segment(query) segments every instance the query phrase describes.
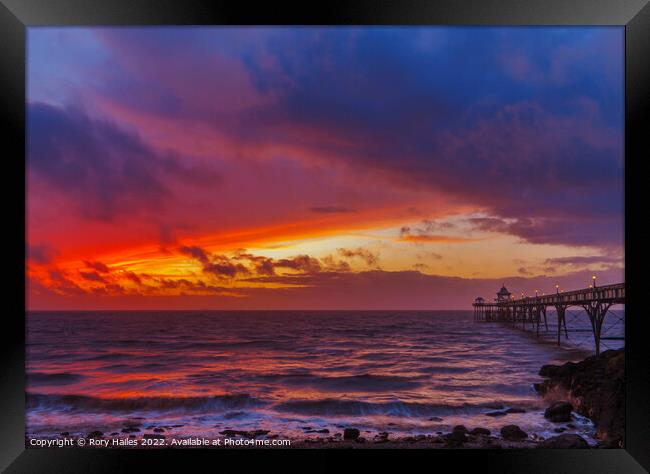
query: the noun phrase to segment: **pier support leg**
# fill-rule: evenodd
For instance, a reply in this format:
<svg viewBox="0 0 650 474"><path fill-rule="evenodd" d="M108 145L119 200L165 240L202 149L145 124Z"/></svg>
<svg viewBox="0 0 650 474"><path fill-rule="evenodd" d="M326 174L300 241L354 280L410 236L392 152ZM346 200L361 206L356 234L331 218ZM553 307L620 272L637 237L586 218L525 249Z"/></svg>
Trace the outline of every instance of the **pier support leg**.
<svg viewBox="0 0 650 474"><path fill-rule="evenodd" d="M562 326L564 323L565 331L565 338L566 336L566 323L565 318L566 306L562 305L557 305L556 309L558 321L557 328L557 341L558 347L560 344L561 332Z"/></svg>
<svg viewBox="0 0 650 474"><path fill-rule="evenodd" d="M603 303L600 301L596 301L584 306L584 308L588 315L591 323L595 346L595 354L597 357L600 353L600 347L602 326L607 312L612 305L611 303Z"/></svg>

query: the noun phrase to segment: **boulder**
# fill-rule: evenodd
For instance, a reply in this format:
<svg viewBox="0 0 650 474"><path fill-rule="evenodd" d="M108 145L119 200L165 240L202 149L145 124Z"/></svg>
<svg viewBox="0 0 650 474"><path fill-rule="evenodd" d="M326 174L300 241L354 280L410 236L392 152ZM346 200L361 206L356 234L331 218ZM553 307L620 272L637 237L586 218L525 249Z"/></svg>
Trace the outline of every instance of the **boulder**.
<svg viewBox="0 0 650 474"><path fill-rule="evenodd" d="M360 437L360 432L358 429L354 428L345 428L344 431L343 435L343 439L348 440L355 440Z"/></svg>
<svg viewBox="0 0 650 474"><path fill-rule="evenodd" d="M505 410L505 413L511 414L518 413L526 413L526 410L522 408L512 407Z"/></svg>
<svg viewBox="0 0 650 474"><path fill-rule="evenodd" d="M571 420L571 413L573 409L572 404L566 401L559 401L554 403L546 409L543 416L553 422L567 422Z"/></svg>
<svg viewBox="0 0 650 474"><path fill-rule="evenodd" d="M538 445L539 448L560 449L580 449L589 448L588 444L583 438L578 435L574 434L561 434L561 435L549 438L544 441Z"/></svg>
<svg viewBox="0 0 650 474"><path fill-rule="evenodd" d="M506 416L507 413L504 411L493 411L485 413L486 416L495 417Z"/></svg>
<svg viewBox="0 0 650 474"><path fill-rule="evenodd" d="M491 432L489 429L481 427L479 427L472 429L469 433L469 434L474 435L483 435L488 436L492 433Z"/></svg>
<svg viewBox="0 0 650 474"><path fill-rule="evenodd" d="M445 443L451 447L455 447L459 446L468 441L468 438L465 431L460 430L456 430L444 436Z"/></svg>
<svg viewBox="0 0 650 474"><path fill-rule="evenodd" d="M519 426L515 425L507 425L502 427L500 431L501 435L503 439L513 441L517 441L525 439L528 437L527 433L522 430Z"/></svg>
<svg viewBox="0 0 650 474"><path fill-rule="evenodd" d="M103 432L99 431L100 430L96 430L91 432L87 435L87 438L100 438L104 436Z"/></svg>

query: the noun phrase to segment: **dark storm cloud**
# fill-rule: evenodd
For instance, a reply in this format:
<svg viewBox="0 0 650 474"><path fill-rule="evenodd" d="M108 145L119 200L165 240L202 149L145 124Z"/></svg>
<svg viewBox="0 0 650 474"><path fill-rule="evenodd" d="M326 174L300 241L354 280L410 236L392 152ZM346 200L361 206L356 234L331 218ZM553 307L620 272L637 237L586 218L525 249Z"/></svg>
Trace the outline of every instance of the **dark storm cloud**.
<svg viewBox="0 0 650 474"><path fill-rule="evenodd" d="M47 245L43 244L39 245L31 245L27 244L26 249L27 258L33 263L41 265L49 264L52 260L57 254L56 250Z"/></svg>
<svg viewBox="0 0 650 474"><path fill-rule="evenodd" d="M392 186L447 193L455 203L471 205L506 223L492 229L535 243L602 246L622 246L623 210L623 28L584 27L554 28L413 28L377 27L371 28L149 29L97 30L113 69L101 92L122 106L173 120L205 123L234 142L251 146L296 146L306 153L340 162L362 174L377 176ZM90 199L81 204L88 215L106 219L120 202L137 193L138 202L158 202L170 194L163 179L151 170L176 166L175 160L157 156L149 168L140 157L151 155L137 139L116 132L111 125L86 119L69 110L58 114L38 105L29 126L51 130L34 146L33 166L62 188L78 183ZM136 157L116 162L133 170L116 171L102 146L115 136L114 155ZM349 212L347 207L319 206L309 209L316 213ZM409 231L411 240L426 239L429 234ZM54 148L54 159L38 152ZM72 142L65 155L56 147ZM87 163L78 157L93 156ZM224 106L231 96L238 100Z"/></svg>
<svg viewBox="0 0 650 474"><path fill-rule="evenodd" d="M168 176L200 184L210 182L217 177L210 170L186 168L178 157L172 154L160 154L142 142L138 136L122 129L110 122L89 117L81 109L63 108L37 103L28 106L28 163L30 171L49 185L73 198L84 216L94 220L111 221L119 212L134 212L145 209L157 209L174 194L167 183Z"/></svg>
<svg viewBox="0 0 650 474"><path fill-rule="evenodd" d="M111 270L107 265L99 261L83 261L86 266L86 267L94 270L100 273L109 273Z"/></svg>

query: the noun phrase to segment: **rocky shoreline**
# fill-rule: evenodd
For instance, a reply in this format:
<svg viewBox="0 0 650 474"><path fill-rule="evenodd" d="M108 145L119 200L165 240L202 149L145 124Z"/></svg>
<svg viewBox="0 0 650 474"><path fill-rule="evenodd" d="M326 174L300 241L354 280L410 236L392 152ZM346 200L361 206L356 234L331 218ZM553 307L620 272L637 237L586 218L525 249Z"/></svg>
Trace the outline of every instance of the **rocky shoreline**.
<svg viewBox="0 0 650 474"><path fill-rule="evenodd" d="M575 413L590 418L596 427L597 448L616 448L624 446L624 349L603 352L599 357L593 356L577 363L569 362L562 365L544 365L538 374L546 379L534 386L537 392L550 404L542 416L557 426L554 430L559 435L544 438L536 434L528 434L515 424L505 424L496 432L480 426L470 428L460 425L454 426L451 432L408 436L395 436L386 431L375 433L367 431L362 432L354 426L341 427L342 432L331 433L328 429L312 429L304 432L313 436L291 439L291 448L432 448L507 449L538 448L578 449L591 447L589 443L578 434L564 432L574 427L577 420ZM145 425L143 418L125 420L123 430L105 434L97 430L88 433L84 438L89 439L125 438L125 440L147 439L164 440L182 425L159 426ZM222 437L230 438L278 440L286 438L266 430L255 430L247 431L226 429L219 433ZM522 413L526 410L495 405L494 411L484 414L491 417L504 417L511 413ZM169 444L153 444L147 447L137 443L138 447L170 448ZM61 438L80 438L65 432L60 434ZM443 420L434 416L435 421Z"/></svg>
<svg viewBox="0 0 650 474"><path fill-rule="evenodd" d="M606 351L598 356L591 356L577 363L569 362L562 365L544 365L538 373L547 379L534 388L547 400L555 401L566 400L577 413L592 419L597 429L596 436L602 447L624 447L625 437L625 360L624 349Z"/></svg>

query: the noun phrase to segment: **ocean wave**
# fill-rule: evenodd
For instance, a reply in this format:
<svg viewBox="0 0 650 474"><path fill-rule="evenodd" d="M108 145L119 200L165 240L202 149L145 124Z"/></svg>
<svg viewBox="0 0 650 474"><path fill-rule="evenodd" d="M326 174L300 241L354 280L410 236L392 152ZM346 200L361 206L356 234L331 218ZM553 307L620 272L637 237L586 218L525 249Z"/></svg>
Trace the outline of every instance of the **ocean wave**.
<svg viewBox="0 0 650 474"><path fill-rule="evenodd" d="M260 375L249 377L249 380L265 383L279 384L290 387L309 387L322 392L375 392L418 389L425 380L421 377L411 377L367 374L343 376L324 376L304 371Z"/></svg>
<svg viewBox="0 0 650 474"><path fill-rule="evenodd" d="M85 378L85 376L80 374L70 373L65 372L61 373L51 373L33 372L26 374L27 384L31 386L40 385L65 385L74 383Z"/></svg>
<svg viewBox="0 0 650 474"><path fill-rule="evenodd" d="M468 404L456 405L419 403L415 402L399 402L401 401L377 403L349 400L326 399L318 400L295 400L276 404L272 408L277 411L294 413L302 415L321 416L381 415L415 417L438 415L447 415L461 410L478 412L486 408L487 404L480 404L472 405Z"/></svg>
<svg viewBox="0 0 650 474"><path fill-rule="evenodd" d="M80 395L63 395L33 394L27 393L26 398L27 409L44 409L74 411L96 411L100 412L113 411L174 411L183 410L190 411L227 410L260 407L266 403L247 394L231 394L202 397L147 397L125 398L103 398Z"/></svg>

